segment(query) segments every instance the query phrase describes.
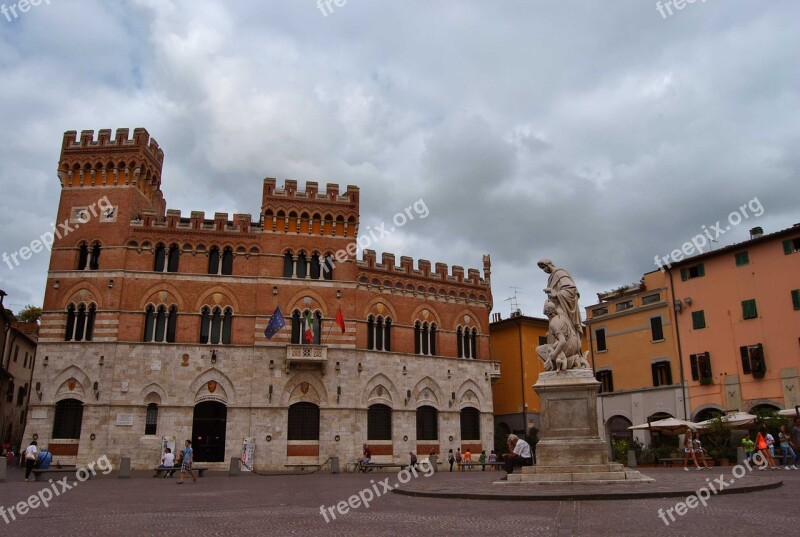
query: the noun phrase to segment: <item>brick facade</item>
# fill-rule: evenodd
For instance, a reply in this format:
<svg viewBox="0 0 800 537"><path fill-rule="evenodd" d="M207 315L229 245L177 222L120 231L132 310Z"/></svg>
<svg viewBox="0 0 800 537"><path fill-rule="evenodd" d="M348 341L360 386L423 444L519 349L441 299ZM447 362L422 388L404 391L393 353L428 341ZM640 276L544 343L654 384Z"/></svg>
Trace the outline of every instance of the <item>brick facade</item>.
<svg viewBox="0 0 800 537"><path fill-rule="evenodd" d="M192 438L194 406L201 401L219 401L226 408L224 461L240 454L242 438L256 438L255 463L258 468L283 469L286 463L323 461L330 456L354 459L367 439L367 408L379 402L392 408L391 449L381 448L378 459L403 460L416 444L437 445L437 451L461 446L459 411L467 406L480 410L480 444L493 446L491 381L500 373L497 364L489 361L488 313L491 309L490 260L484 255L483 272L437 263L401 257L398 267L393 254L384 254L379 264L373 250L365 250L361 261L354 256L359 224L359 188L327 184L323 192L314 181L299 191L296 181L286 180L280 189L273 178L264 179L261 215L215 213L213 219L196 210L187 217L167 208L160 190L164 153L144 129L118 130L113 140L110 130L65 133L58 172L62 188L57 220L61 236L54 238L34 378L43 384L42 397L32 401L26 434L57 445L62 452L78 453L61 459L86 462L100 455L131 457L134 467L150 466L159 460L161 435ZM318 442L287 440L288 406L300 402L314 403L320 413ZM80 439L52 439L56 403L70 398L84 404ZM216 309L232 313L229 343L200 343L203 308ZM317 345L292 346L292 312L308 312L322 320ZM416 408L425 404L438 409L438 441L416 442ZM177 311L173 338L146 331L146 310ZM390 323L390 351L379 349L368 333L368 319ZM269 341L263 333L276 306L281 308L287 325ZM93 310L93 333L76 321L68 327L68 308ZM144 434L148 403L159 405L156 434ZM177 259L177 271L156 270L162 244L167 268L170 247ZM435 334L435 355L423 355L422 328ZM343 334L333 320L340 309L347 327ZM218 273L209 274L217 250L220 255ZM455 341L458 330L469 332L468 338ZM306 255L306 277L302 278L302 255ZM458 358L460 352L479 359ZM145 342L146 337L170 342Z"/></svg>

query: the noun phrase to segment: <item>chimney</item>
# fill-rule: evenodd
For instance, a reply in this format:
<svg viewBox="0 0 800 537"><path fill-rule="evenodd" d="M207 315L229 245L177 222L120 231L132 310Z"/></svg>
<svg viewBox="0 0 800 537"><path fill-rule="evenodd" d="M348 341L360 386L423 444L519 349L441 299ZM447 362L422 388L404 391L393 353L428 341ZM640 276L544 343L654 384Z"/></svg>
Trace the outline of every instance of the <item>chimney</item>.
<svg viewBox="0 0 800 537"><path fill-rule="evenodd" d="M753 239L759 238L759 237L763 236L763 229L760 227L755 227L750 230L750 238Z"/></svg>

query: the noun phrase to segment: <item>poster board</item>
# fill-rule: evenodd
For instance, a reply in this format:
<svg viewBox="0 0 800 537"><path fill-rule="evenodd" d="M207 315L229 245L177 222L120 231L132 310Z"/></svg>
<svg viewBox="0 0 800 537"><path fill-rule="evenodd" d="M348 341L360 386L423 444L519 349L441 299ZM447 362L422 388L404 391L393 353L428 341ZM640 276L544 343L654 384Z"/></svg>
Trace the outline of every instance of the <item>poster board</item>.
<svg viewBox="0 0 800 537"><path fill-rule="evenodd" d="M243 463L242 466L242 471L252 471L254 460L255 438L251 437L247 437L243 439L242 446L241 459Z"/></svg>

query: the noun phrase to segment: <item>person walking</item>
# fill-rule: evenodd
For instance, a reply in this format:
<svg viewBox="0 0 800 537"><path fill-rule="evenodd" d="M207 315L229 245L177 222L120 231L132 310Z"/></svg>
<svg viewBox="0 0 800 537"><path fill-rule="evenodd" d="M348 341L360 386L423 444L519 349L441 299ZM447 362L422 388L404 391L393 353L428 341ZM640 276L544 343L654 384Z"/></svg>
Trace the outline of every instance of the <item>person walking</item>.
<svg viewBox="0 0 800 537"><path fill-rule="evenodd" d="M702 445L699 433L695 433L694 443L694 447L696 459L702 461L703 467L707 470L711 470L706 460L706 452Z"/></svg>
<svg viewBox="0 0 800 537"><path fill-rule="evenodd" d="M791 439L785 424L780 425L779 437L779 441L783 458L784 470L788 470L792 469L797 470L796 464L797 456L791 445Z"/></svg>
<svg viewBox="0 0 800 537"><path fill-rule="evenodd" d="M685 455L684 464L684 470L689 472L688 464L690 455L697 470L701 470L696 458L694 445L693 432L690 428L686 433L684 439L684 451Z"/></svg>
<svg viewBox="0 0 800 537"><path fill-rule="evenodd" d="M37 459L37 443L34 439L26 449L24 453L25 466L26 470L25 477L25 482L29 482L29 477L33 470Z"/></svg>
<svg viewBox="0 0 800 537"><path fill-rule="evenodd" d="M452 448L448 450L448 455L449 471L453 473L453 467L455 460Z"/></svg>
<svg viewBox="0 0 800 537"><path fill-rule="evenodd" d="M457 467L457 468L459 472L463 470L462 463L463 458L462 455L460 448L457 448L455 459Z"/></svg>
<svg viewBox="0 0 800 537"><path fill-rule="evenodd" d="M765 424L761 428L758 432L756 439L756 448L765 462L765 466L759 467L758 470L765 470L769 467L776 470L778 469L775 465L774 459L772 457L769 450L769 446L767 440L768 433Z"/></svg>
<svg viewBox="0 0 800 537"><path fill-rule="evenodd" d="M185 442L185 447L182 451L180 477L176 484L183 484L184 472L188 472L191 476L193 480L193 484L197 484L197 479L192 469L193 457L193 450L191 447L191 440L186 439Z"/></svg>

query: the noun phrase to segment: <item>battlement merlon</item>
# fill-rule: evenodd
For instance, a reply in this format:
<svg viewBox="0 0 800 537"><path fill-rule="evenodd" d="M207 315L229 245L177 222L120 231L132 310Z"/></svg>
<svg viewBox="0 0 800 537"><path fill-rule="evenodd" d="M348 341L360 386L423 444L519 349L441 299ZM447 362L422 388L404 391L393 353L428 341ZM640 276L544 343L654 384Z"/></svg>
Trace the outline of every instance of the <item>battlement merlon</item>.
<svg viewBox="0 0 800 537"><path fill-rule="evenodd" d="M427 280L485 288L490 285L489 280L481 278L479 269L470 268L466 272L466 279L464 268L459 266L448 267L446 263L435 263L435 272L431 273L431 261L423 259L418 260L418 269L413 269L413 258L401 255L399 268L395 263L396 256L392 253L382 253L380 265L377 261L377 256L375 250L365 249L362 253L362 259L357 261L357 267L372 272L378 272L396 276L407 275L423 278Z"/></svg>
<svg viewBox="0 0 800 537"><path fill-rule="evenodd" d="M252 224L252 215L246 214L234 213L231 221L228 217L228 213L214 212L214 220L206 220L204 211L191 211L189 218L183 218L181 210L173 209L167 209L165 218L160 218L154 210L144 210L131 221L131 225L139 227L164 227L174 229L199 229L221 231L232 231L242 233L258 232L260 228L258 223Z"/></svg>
<svg viewBox="0 0 800 537"><path fill-rule="evenodd" d="M105 164L106 159L118 165L118 158L127 163L132 158L145 157L160 175L164 159L164 153L155 139L151 138L147 130L143 128L134 128L133 137L129 139L129 128L120 128L116 130L115 137L111 139L111 129L100 129L95 140L95 130L82 130L79 138L77 131L66 131L63 136L60 162L74 155L86 158L95 159L89 152L97 152L96 159Z"/></svg>
<svg viewBox="0 0 800 537"><path fill-rule="evenodd" d="M307 181L305 190L298 190L298 180L285 179L283 188L278 188L276 179L267 177L263 181L262 206L262 214L271 206L286 205L290 200L296 203L309 202L321 202L334 203L352 211L358 212L360 191L358 187L353 185L347 185L345 193L341 194L339 185L335 183L327 183L324 195L320 194L318 182L312 181Z"/></svg>

